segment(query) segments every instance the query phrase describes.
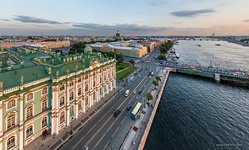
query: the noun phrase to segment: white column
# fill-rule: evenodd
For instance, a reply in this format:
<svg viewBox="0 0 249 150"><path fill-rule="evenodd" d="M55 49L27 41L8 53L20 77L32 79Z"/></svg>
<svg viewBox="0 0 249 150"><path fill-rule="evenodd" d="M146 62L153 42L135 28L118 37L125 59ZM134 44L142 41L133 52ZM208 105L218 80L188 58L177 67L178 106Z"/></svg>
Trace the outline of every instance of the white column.
<svg viewBox="0 0 249 150"><path fill-rule="evenodd" d="M106 92L108 95L109 91L109 83L107 83L106 86L107 92Z"/></svg>
<svg viewBox="0 0 249 150"><path fill-rule="evenodd" d="M66 98L67 96L66 101L66 125L69 126L70 120L70 97L69 88L70 90L69 85L69 80L67 83L66 96L67 94Z"/></svg>
<svg viewBox="0 0 249 150"><path fill-rule="evenodd" d="M78 81L76 77L75 84L75 93L74 91L75 95L74 93L75 97L75 117L77 120L78 116L78 82L76 81Z"/></svg>
<svg viewBox="0 0 249 150"><path fill-rule="evenodd" d="M85 106L86 108L85 104L85 100L84 98L82 106L83 108L83 113L85 113Z"/></svg>
<svg viewBox="0 0 249 150"><path fill-rule="evenodd" d="M54 134L58 134L59 128L58 123L59 125L58 114L58 104L59 106L58 101L58 87L52 87L52 112L51 121L52 119L51 126L51 132L52 136Z"/></svg>
<svg viewBox="0 0 249 150"><path fill-rule="evenodd" d="M97 97L98 101L100 101L100 88L98 88L98 92Z"/></svg>
<svg viewBox="0 0 249 150"><path fill-rule="evenodd" d="M83 76L83 77L82 81L83 79L82 86L82 90L83 90L82 94L85 95L85 76Z"/></svg>
<svg viewBox="0 0 249 150"><path fill-rule="evenodd" d="M111 82L113 82L114 88L116 88L116 80L115 79Z"/></svg>
<svg viewBox="0 0 249 150"><path fill-rule="evenodd" d="M79 101L77 99L75 107L75 117L77 120L78 116L78 105Z"/></svg>
<svg viewBox="0 0 249 150"><path fill-rule="evenodd" d="M112 82L108 83L110 84L110 89L112 92L113 89Z"/></svg>
<svg viewBox="0 0 249 150"><path fill-rule="evenodd" d="M24 126L23 128L24 117L23 119L24 114L23 99L23 94L20 94L19 97L19 126L20 124L19 133L19 149L22 150L24 146L24 136L23 138L24 134Z"/></svg>
<svg viewBox="0 0 249 150"><path fill-rule="evenodd" d="M90 76L89 79L89 90L92 91L93 87L93 77L91 72L89 75Z"/></svg>
<svg viewBox="0 0 249 150"><path fill-rule="evenodd" d="M90 103L90 109L93 105L93 94L91 94L89 95Z"/></svg>
<svg viewBox="0 0 249 150"><path fill-rule="evenodd" d="M24 129L22 125L19 129L19 150L23 150L24 148L24 136L23 138L24 134L23 131L24 133Z"/></svg>

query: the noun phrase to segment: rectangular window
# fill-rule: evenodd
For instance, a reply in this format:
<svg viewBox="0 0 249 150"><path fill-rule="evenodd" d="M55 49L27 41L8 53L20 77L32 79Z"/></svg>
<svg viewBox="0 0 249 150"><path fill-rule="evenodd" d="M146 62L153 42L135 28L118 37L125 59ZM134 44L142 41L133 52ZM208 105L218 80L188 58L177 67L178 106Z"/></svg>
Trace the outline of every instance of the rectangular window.
<svg viewBox="0 0 249 150"><path fill-rule="evenodd" d="M81 81L81 78L78 78L78 83L82 82Z"/></svg>
<svg viewBox="0 0 249 150"><path fill-rule="evenodd" d="M69 84L70 88L71 87L73 86L73 82L72 80Z"/></svg>
<svg viewBox="0 0 249 150"><path fill-rule="evenodd" d="M48 90L47 86L46 88L45 86L42 90L42 95L47 94Z"/></svg>
<svg viewBox="0 0 249 150"><path fill-rule="evenodd" d="M63 84L61 87L60 85L60 91L64 91L65 87Z"/></svg>
<svg viewBox="0 0 249 150"><path fill-rule="evenodd" d="M33 93L29 93L27 96L27 100L32 100L33 98Z"/></svg>
<svg viewBox="0 0 249 150"><path fill-rule="evenodd" d="M8 102L7 109L8 109L12 108L16 106L15 100L12 100Z"/></svg>

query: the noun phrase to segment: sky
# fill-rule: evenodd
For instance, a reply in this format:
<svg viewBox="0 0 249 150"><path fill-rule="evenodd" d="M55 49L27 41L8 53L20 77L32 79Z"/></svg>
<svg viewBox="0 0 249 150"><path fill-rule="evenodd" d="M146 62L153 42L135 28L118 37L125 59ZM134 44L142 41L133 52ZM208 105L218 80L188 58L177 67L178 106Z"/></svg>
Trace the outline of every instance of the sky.
<svg viewBox="0 0 249 150"><path fill-rule="evenodd" d="M141 35L211 35L213 32L216 35L249 35L249 0L1 0L0 11L0 35L58 35L103 36L112 36L118 29L124 36Z"/></svg>

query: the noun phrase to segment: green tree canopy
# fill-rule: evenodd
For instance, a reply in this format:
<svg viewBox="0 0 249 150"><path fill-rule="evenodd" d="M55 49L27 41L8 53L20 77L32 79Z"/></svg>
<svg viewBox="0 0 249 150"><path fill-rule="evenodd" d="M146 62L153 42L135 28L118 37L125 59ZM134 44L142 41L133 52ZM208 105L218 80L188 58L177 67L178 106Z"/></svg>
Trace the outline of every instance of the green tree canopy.
<svg viewBox="0 0 249 150"><path fill-rule="evenodd" d="M157 76L154 78L158 81L161 81L161 78L158 76Z"/></svg>
<svg viewBox="0 0 249 150"><path fill-rule="evenodd" d="M174 44L170 41L165 42L161 43L161 44L159 48L160 48L160 52L163 54L166 54L168 51L173 45Z"/></svg>
<svg viewBox="0 0 249 150"><path fill-rule="evenodd" d="M84 52L85 44L84 42L81 42L73 44L69 52L69 54L73 54L82 53Z"/></svg>
<svg viewBox="0 0 249 150"><path fill-rule="evenodd" d="M148 101L153 100L153 95L151 93L147 93L147 99Z"/></svg>
<svg viewBox="0 0 249 150"><path fill-rule="evenodd" d="M131 63L133 67L135 63L135 62L132 58L129 62L130 62L130 65Z"/></svg>
<svg viewBox="0 0 249 150"><path fill-rule="evenodd" d="M155 87L159 85L157 81L156 80L152 80L154 81L152 82Z"/></svg>

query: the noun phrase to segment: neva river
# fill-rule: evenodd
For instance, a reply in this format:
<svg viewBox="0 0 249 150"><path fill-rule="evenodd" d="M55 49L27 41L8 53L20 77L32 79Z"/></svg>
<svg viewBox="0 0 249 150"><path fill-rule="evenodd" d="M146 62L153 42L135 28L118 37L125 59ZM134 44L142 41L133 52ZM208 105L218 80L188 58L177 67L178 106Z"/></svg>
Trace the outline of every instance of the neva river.
<svg viewBox="0 0 249 150"><path fill-rule="evenodd" d="M219 150L224 149L232 150L237 149L249 150L249 89L220 84L216 83L212 80L199 77L195 77L178 74L171 74L163 94L158 111L145 146L145 150L202 150L215 149ZM211 59L212 65L218 65L229 69L233 68L236 69L249 70L249 47L243 47L239 45L222 41L179 41L179 45L174 46L181 57L178 62L185 63L209 65ZM222 46L215 46L218 42ZM201 47L197 46L200 43Z"/></svg>

